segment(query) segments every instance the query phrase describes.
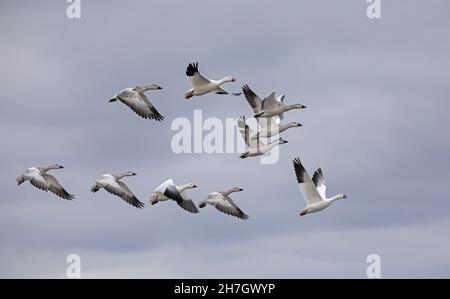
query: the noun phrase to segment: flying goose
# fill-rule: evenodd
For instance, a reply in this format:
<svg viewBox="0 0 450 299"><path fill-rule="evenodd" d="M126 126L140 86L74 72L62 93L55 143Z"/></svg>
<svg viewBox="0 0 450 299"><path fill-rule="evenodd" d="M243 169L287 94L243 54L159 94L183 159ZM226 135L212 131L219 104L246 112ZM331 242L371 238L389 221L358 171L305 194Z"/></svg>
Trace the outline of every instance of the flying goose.
<svg viewBox="0 0 450 299"><path fill-rule="evenodd" d="M267 138L278 135L279 134L285 131L290 128L299 127L303 125L297 122L291 122L287 124L284 125L280 123L280 117L278 116L272 116L274 117L269 117L257 118L258 122L258 130L256 136L259 137L263 138Z"/></svg>
<svg viewBox="0 0 450 299"><path fill-rule="evenodd" d="M91 188L91 192L96 193L100 188L104 188L108 192L121 198L129 204L139 209L143 208L145 203L140 202L136 197L130 190L126 184L120 181L123 177L130 176L135 176L136 173L130 171L122 173L105 174L100 177L100 179L96 180L94 184Z"/></svg>
<svg viewBox="0 0 450 299"><path fill-rule="evenodd" d="M284 95L280 96L276 98L274 91L267 96L262 100L250 89L248 85L244 85L242 88L244 94L247 101L252 108L255 114L254 117L271 117L279 115L282 120L283 116L283 113L289 111L293 109L302 109L307 107L301 104L296 104L288 105L284 104Z"/></svg>
<svg viewBox="0 0 450 299"><path fill-rule="evenodd" d="M189 99L194 96L198 96L213 92L217 94L230 94L219 86L224 85L222 84L229 82L234 82L236 81L233 77L229 76L223 78L219 80L212 80L205 77L199 72L198 67L198 62L196 63L191 63L187 66L186 73L188 80L191 84L192 88L184 94L185 99ZM235 96L238 96L242 93L230 93Z"/></svg>
<svg viewBox="0 0 450 299"><path fill-rule="evenodd" d="M326 186L322 170L319 168L314 172L312 180L303 166L299 158L293 160L294 169L301 193L306 202L306 208L299 214L302 216L310 213L314 213L322 210L326 208L332 204L335 200L346 198L347 196L343 194L339 194L334 196L330 198L326 198Z"/></svg>
<svg viewBox="0 0 450 299"><path fill-rule="evenodd" d="M242 117L237 120L238 127L241 134L248 148L247 151L241 154L240 157L242 159L249 157L259 156L264 154L270 151L274 147L278 145L288 143L288 141L284 140L280 137L280 138L272 142L268 143L263 142L258 136L258 134L251 130L249 126L246 124L245 117Z"/></svg>
<svg viewBox="0 0 450 299"><path fill-rule="evenodd" d="M196 188L197 185L190 183L183 185L178 186L174 184L173 179L168 179L155 189L153 193L149 198L149 202L153 205L161 201L166 201L170 199L175 201L180 207L189 212L193 213L197 213L199 212L197 208L194 203L189 196L186 191L187 189Z"/></svg>
<svg viewBox="0 0 450 299"><path fill-rule="evenodd" d="M159 86L154 84L153 85L143 86L137 86L133 88L126 88L121 91L116 95L109 100L109 102L121 101L123 103L133 110L136 114L146 119L154 119L161 122L164 118L156 109L152 104L144 93L145 91L150 90L159 90L163 88Z"/></svg>
<svg viewBox="0 0 450 299"><path fill-rule="evenodd" d="M214 192L210 194L203 200L199 204L199 208L203 208L208 204L214 206L218 210L223 213L239 218L243 220L246 220L250 217L242 211L234 202L229 196L231 193L243 191L243 188L235 187L227 191L222 191Z"/></svg>
<svg viewBox="0 0 450 299"><path fill-rule="evenodd" d="M52 164L47 166L33 167L28 168L23 174L16 178L17 185L21 185L23 182L28 181L35 187L39 189L43 190L47 192L50 191L60 197L67 200L72 200L74 197L74 195L68 193L60 184L55 177L47 173L49 170L56 169L60 169L65 168L61 165L57 164Z"/></svg>

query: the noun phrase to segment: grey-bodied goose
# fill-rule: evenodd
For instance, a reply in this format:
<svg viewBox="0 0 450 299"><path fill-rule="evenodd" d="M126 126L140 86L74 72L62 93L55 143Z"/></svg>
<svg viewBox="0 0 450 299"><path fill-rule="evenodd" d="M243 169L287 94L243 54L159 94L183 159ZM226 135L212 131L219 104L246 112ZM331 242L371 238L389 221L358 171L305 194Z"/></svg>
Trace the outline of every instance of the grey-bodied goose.
<svg viewBox="0 0 450 299"><path fill-rule="evenodd" d="M129 171L129 172L109 174L105 174L100 177L100 179L96 180L94 184L91 188L91 192L96 193L100 188L104 188L108 192L119 197L129 204L139 209L143 208L145 203L140 202L134 194L130 190L126 184L120 180L124 177L131 176L135 176L136 173Z"/></svg>
<svg viewBox="0 0 450 299"><path fill-rule="evenodd" d="M277 98L275 96L275 92L273 92L266 97L263 100L258 96L250 89L248 85L244 85L242 88L244 94L247 101L252 108L255 114L254 117L267 117L280 116L281 120L283 117L283 113L289 111L293 109L302 109L307 107L301 104L296 104L288 105L284 103L284 95Z"/></svg>
<svg viewBox="0 0 450 299"><path fill-rule="evenodd" d="M214 206L218 210L223 213L239 218L243 220L246 220L250 217L242 211L234 202L229 195L232 193L237 192L243 191L243 189L238 187L233 188L226 191L222 191L214 192L210 194L203 200L199 204L199 208L203 208L208 204Z"/></svg>
<svg viewBox="0 0 450 299"><path fill-rule="evenodd" d="M199 71L198 63L191 63L187 66L186 73L188 80L193 87L184 94L185 99L189 99L194 96L198 96L203 95L208 93L223 94L231 94L219 86L223 85L228 82L233 82L237 81L231 76L227 76L219 80L215 80L209 79L203 76ZM242 93L230 93L235 96L238 96Z"/></svg>
<svg viewBox="0 0 450 299"><path fill-rule="evenodd" d="M199 212L196 206L187 193L186 189L196 188L197 185L190 183L183 185L176 186L172 179L168 179L156 188L153 193L149 198L149 202L154 205L161 201L166 201L170 199L175 201L180 207L189 212L193 213L197 213Z"/></svg>
<svg viewBox="0 0 450 299"><path fill-rule="evenodd" d="M303 166L299 158L293 159L293 164L299 188L306 203L306 208L299 214L302 216L320 211L328 207L335 201L340 199L347 198L347 196L343 194L338 194L330 198L326 198L326 186L322 170L319 168L314 172L312 180L309 175Z"/></svg>
<svg viewBox="0 0 450 299"><path fill-rule="evenodd" d="M117 94L108 101L111 102L119 101L123 103L133 110L136 114L146 119L154 119L161 122L164 118L156 109L144 93L145 91L152 90L158 90L163 89L159 86L154 84L153 85L143 86L137 86L133 88L128 88L124 89Z"/></svg>
<svg viewBox="0 0 450 299"><path fill-rule="evenodd" d="M73 200L74 196L66 191L57 180L55 177L47 173L49 170L56 169L60 169L65 168L59 164L52 164L47 166L33 167L28 168L25 172L16 179L18 185L21 185L23 182L28 181L35 187L42 190L51 192L64 199L69 200Z"/></svg>

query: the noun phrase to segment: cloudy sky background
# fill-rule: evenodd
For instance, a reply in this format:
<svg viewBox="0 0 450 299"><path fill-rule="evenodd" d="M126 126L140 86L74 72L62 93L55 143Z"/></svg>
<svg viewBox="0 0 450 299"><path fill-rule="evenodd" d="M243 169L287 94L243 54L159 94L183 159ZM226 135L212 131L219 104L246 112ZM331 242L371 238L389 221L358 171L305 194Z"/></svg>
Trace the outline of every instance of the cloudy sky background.
<svg viewBox="0 0 450 299"><path fill-rule="evenodd" d="M366 18L366 0L332 1L150 1L82 1L82 19L73 20L66 18L66 1L0 1L0 138L0 277L65 277L67 254L76 253L82 257L82 277L215 278L267 278L366 277L366 255L377 252L381 257L383 277L450 277L450 199L446 187L450 179L450 140L447 132L450 88L450 25L448 1L382 1L382 17L379 21ZM225 86L232 92L247 84L262 96L275 89L287 95L286 102L303 102L309 109L286 113L286 121L297 121L305 125L282 134L289 143L280 148L280 161L273 165L261 165L258 159L239 160L238 154L174 154L170 149L172 119L179 117L193 118L193 109L202 109L204 117L228 118L252 113L243 97L208 95L185 102L183 92L190 88L184 74L186 64L198 60L202 72L213 79L232 74L239 82ZM236 186L246 189L232 197L251 218L247 222L224 215L209 206L196 215L188 214L171 201L137 210L103 191L92 194L88 188L103 172L136 171L138 176L124 179L141 201L147 201L154 188L169 176L179 183L196 182L200 187L189 192L196 203L211 192ZM322 166L328 185L328 194L344 193L350 196L321 213L298 217L305 204L298 190L290 160L299 155L310 173ZM165 89L147 94L166 120L161 123L141 119L121 103L108 104L108 99L122 88L155 82ZM77 199L69 203L26 184L16 187L15 178L29 166L62 163L65 169L52 172Z"/></svg>

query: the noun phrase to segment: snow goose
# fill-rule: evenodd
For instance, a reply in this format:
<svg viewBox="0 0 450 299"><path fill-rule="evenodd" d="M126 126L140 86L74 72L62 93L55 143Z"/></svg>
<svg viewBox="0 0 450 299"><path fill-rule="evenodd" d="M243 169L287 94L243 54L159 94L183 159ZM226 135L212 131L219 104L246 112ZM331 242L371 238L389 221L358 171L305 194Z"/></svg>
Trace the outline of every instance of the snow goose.
<svg viewBox="0 0 450 299"><path fill-rule="evenodd" d="M214 192L210 194L203 200L199 204L199 208L203 208L208 204L214 206L218 210L223 213L239 218L243 220L246 220L250 217L242 211L234 202L229 196L231 193L243 191L242 188L235 187L227 191L222 191Z"/></svg>
<svg viewBox="0 0 450 299"><path fill-rule="evenodd" d="M347 196L343 194L339 194L334 196L330 198L326 198L326 186L322 170L320 168L315 171L312 180L305 169L302 164L299 158L295 158L293 162L295 172L300 191L301 191L302 195L306 202L306 208L299 214L302 216L310 213L314 213L322 210L326 208L332 204L335 200L346 198Z"/></svg>
<svg viewBox="0 0 450 299"><path fill-rule="evenodd" d="M288 105L284 104L284 95L275 98L275 92L271 93L267 96L263 100L258 96L250 89L248 85L244 85L242 88L244 94L247 101L252 108L255 114L254 117L270 117L279 115L282 120L283 116L283 113L289 111L293 109L302 109L307 107L301 104L296 104Z"/></svg>
<svg viewBox="0 0 450 299"><path fill-rule="evenodd" d="M284 125L280 123L280 119L279 116L272 116L274 117L269 117L257 118L259 126L257 133L257 137L268 138L274 136L283 132L290 128L299 127L303 125L297 122L292 122Z"/></svg>
<svg viewBox="0 0 450 299"><path fill-rule="evenodd" d="M196 63L191 63L187 66L186 73L188 80L191 84L192 88L184 94L185 99L189 99L194 96L198 96L213 92L217 94L230 94L219 86L229 82L234 82L236 81L233 77L229 76L223 78L219 80L212 80L205 77L199 72L198 67L198 62ZM238 96L242 93L230 93L235 96Z"/></svg>
<svg viewBox="0 0 450 299"><path fill-rule="evenodd" d="M168 179L155 189L153 193L149 198L149 202L153 205L161 201L166 201L170 199L175 201L180 207L189 212L193 213L197 213L199 212L197 208L194 203L189 196L186 191L187 189L196 188L197 185L190 183L183 185L178 186L174 184L173 179Z"/></svg>
<svg viewBox="0 0 450 299"><path fill-rule="evenodd" d="M159 86L154 84L147 86L137 86L133 88L128 88L124 89L108 101L111 102L120 101L132 109L135 113L143 118L148 119L154 119L161 122L164 118L156 109L152 104L144 93L145 91L150 90L158 90L163 89Z"/></svg>
<svg viewBox="0 0 450 299"><path fill-rule="evenodd" d="M259 156L264 154L270 151L274 147L278 145L288 143L288 141L284 140L280 137L280 138L272 142L268 143L263 142L254 131L250 129L250 127L246 124L245 117L242 117L237 120L238 127L241 134L244 140L244 141L248 148L248 150L240 155L240 158L243 159L249 157Z"/></svg>
<svg viewBox="0 0 450 299"><path fill-rule="evenodd" d="M129 204L135 207L140 209L144 207L144 203L140 202L136 197L130 190L127 185L119 180L125 177L130 176L134 176L137 174L131 171L123 173L107 174L101 175L100 179L96 180L94 184L91 188L91 192L96 193L100 188L104 188L108 192L119 197L125 201Z"/></svg>
<svg viewBox="0 0 450 299"><path fill-rule="evenodd" d="M61 165L57 164L52 164L47 166L33 167L28 168L25 172L16 179L18 185L21 185L23 182L28 181L35 187L42 190L51 192L64 199L68 200L72 200L74 197L74 195L68 193L61 185L54 176L47 173L49 170L56 169L60 169L65 168Z"/></svg>

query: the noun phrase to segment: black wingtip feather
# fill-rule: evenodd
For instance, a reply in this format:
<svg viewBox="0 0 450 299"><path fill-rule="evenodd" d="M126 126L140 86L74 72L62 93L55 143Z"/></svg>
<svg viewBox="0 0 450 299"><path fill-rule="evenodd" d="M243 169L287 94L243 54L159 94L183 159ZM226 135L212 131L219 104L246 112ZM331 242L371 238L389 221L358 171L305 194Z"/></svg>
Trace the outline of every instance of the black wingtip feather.
<svg viewBox="0 0 450 299"><path fill-rule="evenodd" d="M241 219L244 220L248 220L250 216L244 213L243 213L237 217Z"/></svg>
<svg viewBox="0 0 450 299"><path fill-rule="evenodd" d="M319 181L322 177L323 179L323 173L321 169L322 168L318 168L314 173L312 179L315 185L318 186Z"/></svg>
<svg viewBox="0 0 450 299"><path fill-rule="evenodd" d="M197 71L198 73L198 62L194 63L189 63L188 67L187 65L186 74L188 76L193 76Z"/></svg>
<svg viewBox="0 0 450 299"><path fill-rule="evenodd" d="M251 90L247 84L246 84L242 86L242 90L244 94L244 95L248 95L246 94L252 91Z"/></svg>
<svg viewBox="0 0 450 299"><path fill-rule="evenodd" d="M295 158L293 161L293 164L297 180L298 183L304 183L305 181L304 176L306 172L306 171L301 162L299 158Z"/></svg>
<svg viewBox="0 0 450 299"><path fill-rule="evenodd" d="M131 203L130 204L135 207L139 209L141 209L146 205L140 201L135 197L133 199L133 202Z"/></svg>
<svg viewBox="0 0 450 299"><path fill-rule="evenodd" d="M155 113L152 118L155 120L160 122L164 120L164 116L160 115L162 114L156 113Z"/></svg>

